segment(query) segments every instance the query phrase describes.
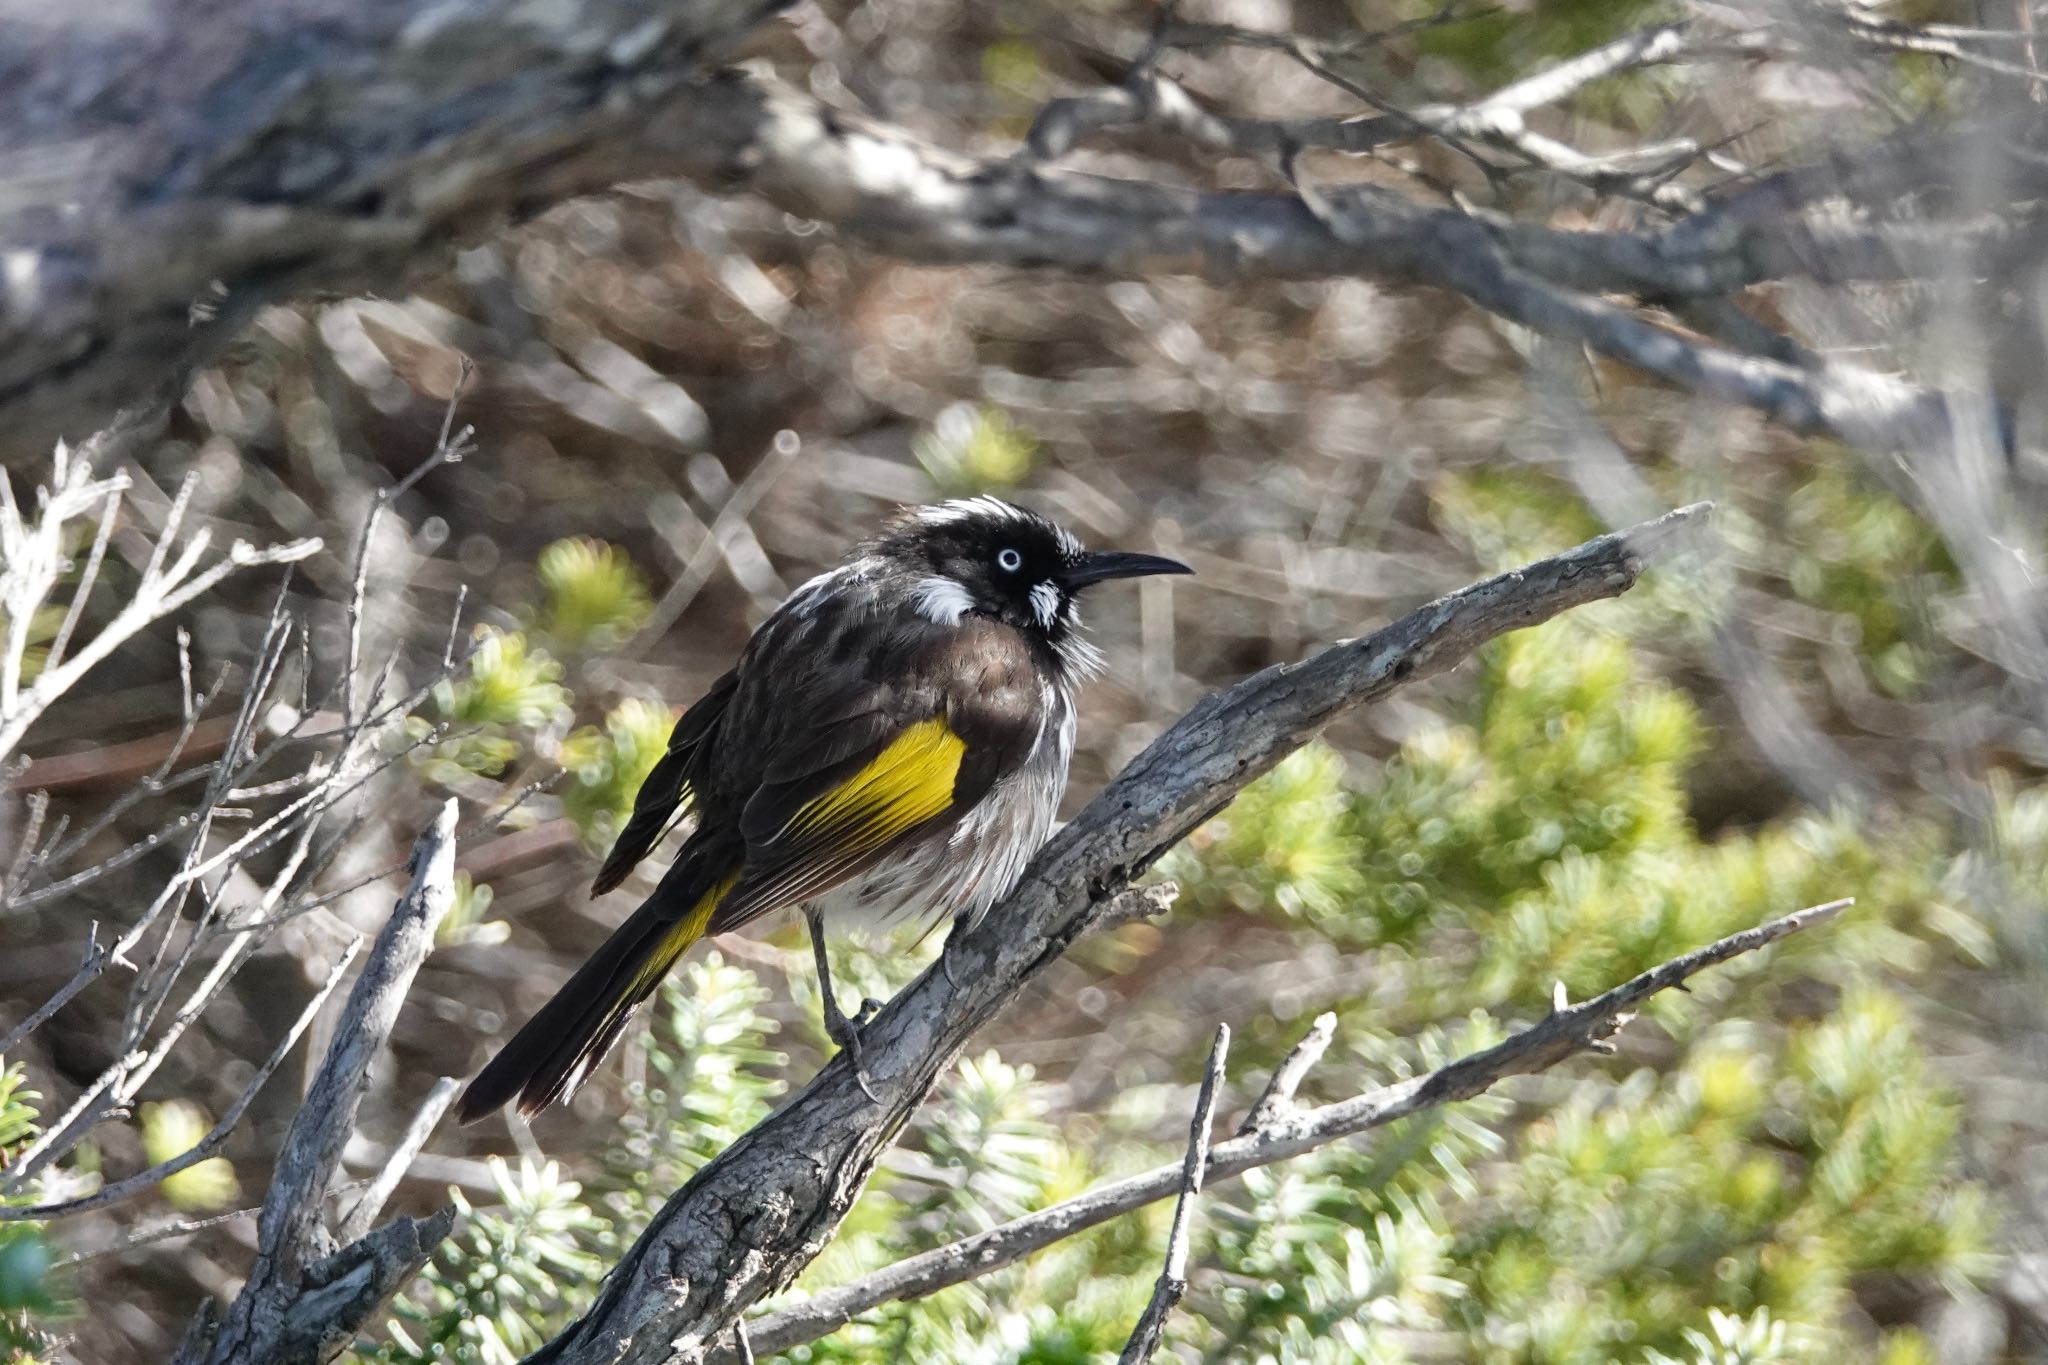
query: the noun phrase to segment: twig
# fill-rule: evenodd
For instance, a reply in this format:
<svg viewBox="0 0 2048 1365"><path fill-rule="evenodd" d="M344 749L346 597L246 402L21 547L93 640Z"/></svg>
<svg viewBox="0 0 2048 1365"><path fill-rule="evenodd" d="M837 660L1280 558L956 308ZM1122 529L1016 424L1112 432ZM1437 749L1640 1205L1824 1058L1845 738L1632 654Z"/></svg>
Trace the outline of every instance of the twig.
<svg viewBox="0 0 2048 1365"><path fill-rule="evenodd" d="M260 1206L249 1206L199 1218L173 1220L142 1229L108 1245L71 1254L55 1263L54 1269L63 1269L98 1260L125 1255L135 1250L160 1242L186 1236L247 1217L252 1217L260 1211ZM365 1181L356 1181L335 1193L352 1193L369 1183Z"/></svg>
<svg viewBox="0 0 2048 1365"><path fill-rule="evenodd" d="M1601 1050L1637 1004L1662 990L1676 988L1703 970L1829 920L1852 902L1839 900L1791 914L1671 960L1585 1003L1560 1009L1506 1041L1415 1078L1320 1108L1277 1116L1271 1123L1213 1147L1207 1167L1208 1178L1231 1178L1444 1104L1474 1097L1509 1076L1545 1070L1574 1055ZM1185 1167L1178 1163L1106 1184L1068 1201L888 1267L860 1279L751 1320L751 1336L759 1350L775 1353L824 1336L883 1303L920 1297L993 1272L1047 1246L1176 1192Z"/></svg>
<svg viewBox="0 0 2048 1365"><path fill-rule="evenodd" d="M1150 1300L1120 1356L1119 1365L1145 1365L1160 1346L1167 1318L1185 1295L1194 1205L1206 1175L1217 1096L1226 1066L1230 1035L1228 1024L1218 1025L1196 1102L1164 1264Z"/></svg>
<svg viewBox="0 0 2048 1365"><path fill-rule="evenodd" d="M322 545L314 538L259 549L237 540L222 559L202 571L199 567L211 539L205 529L196 532L174 560L169 551L190 496L191 480L180 490L139 582L117 614L69 659L50 659L29 687L20 686L20 669L29 621L54 586L62 559L59 534L64 523L97 505L104 517L112 517L126 479L91 480L83 460L74 460L60 447L41 518L31 525L21 514L1 474L0 487L8 495L0 501L0 602L9 619L9 635L0 654L0 760L12 754L35 719L122 644L154 622L176 612L232 574L260 566L293 563L313 555Z"/></svg>
<svg viewBox="0 0 2048 1365"><path fill-rule="evenodd" d="M187 996L162 1033L146 1048L136 1046L156 1015L152 1009L144 1018L124 1026L123 1036L131 1046L80 1095L62 1117L21 1152L0 1183L0 1194L21 1189L29 1180L73 1149L93 1126L126 1107L183 1036L217 998L257 944L253 937L245 935L235 939ZM310 825L301 831L300 842L271 886L276 890L287 882L303 858L312 833ZM122 944L135 940L131 934L86 962L95 973L121 957ZM131 993L130 1013L136 1013L138 1002ZM241 1106L254 1094L252 1089L245 1091ZM159 1000L168 998L169 983Z"/></svg>
<svg viewBox="0 0 2048 1365"><path fill-rule="evenodd" d="M367 1233L461 1088L461 1082L452 1077L440 1077L419 1107L400 1140L389 1154L379 1172L336 1227L335 1237L342 1242L354 1241Z"/></svg>
<svg viewBox="0 0 2048 1365"><path fill-rule="evenodd" d="M1041 849L1017 887L987 918L948 939L942 959L896 996L863 1030L864 1071L880 1103L868 1101L843 1052L791 1100L699 1171L669 1202L614 1271L587 1315L532 1359L578 1362L694 1360L723 1348L738 1317L755 1299L787 1282L824 1244L887 1146L957 1052L1077 937L1094 929L1118 892L1224 802L1346 711L1454 666L1494 636L1628 590L1651 558L1707 514L1702 503L1450 594L1369 635L1332 646L1302 663L1276 666L1204 700L1163 734Z"/></svg>
<svg viewBox="0 0 2048 1365"><path fill-rule="evenodd" d="M384 511L428 473L446 463L459 463L470 452L473 430L467 426L456 432L454 422L463 393L474 373L474 364L466 354L459 358L459 370L444 409L442 423L433 449L414 469L395 484L376 492L359 533L346 615L347 646L341 683L343 721L352 730L368 722L355 713L355 684L361 664L362 630L372 542Z"/></svg>
<svg viewBox="0 0 2048 1365"><path fill-rule="evenodd" d="M41 1005L0 1039L0 1057L11 1053L19 1043L67 1003L98 975L98 921L93 921L89 926L82 964L70 979Z"/></svg>
<svg viewBox="0 0 2048 1365"><path fill-rule="evenodd" d="M287 1033L237 1097L200 1142L186 1152L84 1196L40 1205L0 1205L0 1221L43 1220L64 1217L105 1207L157 1187L168 1178L216 1154L254 1098L299 1040L360 949L360 939L349 944Z"/></svg>
<svg viewBox="0 0 2048 1365"><path fill-rule="evenodd" d="M1240 1136L1272 1125L1294 1108L1295 1095L1301 1082L1320 1060L1334 1039L1337 1020L1335 1012L1325 1012L1314 1021L1310 1030L1282 1060L1276 1068L1265 1089L1247 1114L1237 1131Z"/></svg>
<svg viewBox="0 0 2048 1365"><path fill-rule="evenodd" d="M67 1269L86 1263L122 1255L159 1242L189 1235L255 1214L259 1210L252 1206L199 1218L176 1220L141 1230L111 1245L66 1256L57 1262L54 1269Z"/></svg>

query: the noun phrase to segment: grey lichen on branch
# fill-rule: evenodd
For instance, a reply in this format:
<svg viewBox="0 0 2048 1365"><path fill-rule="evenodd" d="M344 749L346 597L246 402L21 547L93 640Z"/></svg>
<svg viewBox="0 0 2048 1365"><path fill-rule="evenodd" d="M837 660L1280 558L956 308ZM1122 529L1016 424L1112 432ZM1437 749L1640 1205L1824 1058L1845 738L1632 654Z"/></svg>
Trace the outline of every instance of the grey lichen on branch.
<svg viewBox="0 0 2048 1365"><path fill-rule="evenodd" d="M863 1031L865 1069L881 1103L869 1102L841 1054L789 1102L707 1165L671 1198L615 1269L588 1314L531 1358L535 1361L612 1362L701 1361L731 1344L735 1320L751 1304L787 1284L825 1246L894 1136L962 1046L1067 946L1120 909L1119 892L1211 813L1343 712L1456 666L1489 640L1578 606L1619 595L1711 509L1703 502L1479 582L1416 609L1377 632L1330 646L1302 662L1275 666L1207 698L1166 731L1043 848L1005 903L947 942L944 958L901 992Z"/></svg>

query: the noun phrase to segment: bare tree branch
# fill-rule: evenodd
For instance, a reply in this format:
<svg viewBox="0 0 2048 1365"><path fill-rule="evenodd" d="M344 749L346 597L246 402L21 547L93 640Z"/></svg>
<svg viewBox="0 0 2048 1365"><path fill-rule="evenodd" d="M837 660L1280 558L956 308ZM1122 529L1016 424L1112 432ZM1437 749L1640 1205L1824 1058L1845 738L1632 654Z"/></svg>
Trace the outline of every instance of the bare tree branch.
<svg viewBox="0 0 2048 1365"><path fill-rule="evenodd" d="M1913 252L1877 227L1825 228L1779 210L1738 215L1725 203L1656 233L1566 231L1421 204L1376 185L1329 186L1313 193L1215 192L1086 174L1024 160L968 158L937 148L902 129L839 112L774 77L724 73L646 135L670 150L678 169L715 188L749 188L790 213L818 219L895 256L931 262L981 262L1119 276L1194 271L1228 279L1354 276L1452 290L1491 313L1593 350L1688 390L1752 407L1797 432L1828 435L1871 450L1926 450L1952 442L1959 423L1983 422L2003 441L2005 420L1982 399L1934 394L1892 376L1841 362L1791 363L1773 356L1735 351L1663 325L1599 295L1619 291L1644 302L1723 294L1766 280L1793 277L1897 279L1912 274ZM1958 236L1944 235L1951 260Z"/></svg>
<svg viewBox="0 0 2048 1365"><path fill-rule="evenodd" d="M1227 1061L1230 1033L1227 1023L1218 1025L1197 1097L1164 1264L1152 1296L1120 1356L1119 1365L1146 1365L1161 1344L1166 1320L1186 1293L1194 1204L1202 1188L1208 1165L1216 1104Z"/></svg>
<svg viewBox="0 0 2048 1365"><path fill-rule="evenodd" d="M1195 146L1252 157L1284 159L1303 149L1320 149L1358 154L1429 134L1463 147L1468 140L1503 148L1530 165L1582 180L1594 189L1618 188L1670 208L1692 212L1700 206L1695 193L1647 177L1650 163L1685 163L1700 153L1699 144L1687 139L1593 157L1529 129L1523 115L1572 96L1587 85L1628 70L1675 60L1692 46L1685 25L1666 25L1631 33L1465 105L1435 104L1353 118L1243 118L1217 114L1157 68L1154 60L1163 48L1230 42L1278 49L1321 77L1378 108L1386 103L1333 69L1306 41L1288 34L1232 30L1168 18L1153 43L1120 84L1089 94L1050 101L1040 112L1024 141L1034 155L1050 160L1064 155L1091 133L1127 126L1151 126L1173 133Z"/></svg>
<svg viewBox="0 0 2048 1365"><path fill-rule="evenodd" d="M432 948L434 929L454 899L456 802L450 798L414 846L411 883L381 933L345 1005L339 1029L284 1142L259 1220L257 1258L249 1279L222 1321L187 1339L178 1358L183 1363L323 1361L344 1344L362 1320L413 1274L452 1225L452 1212L420 1224L406 1218L362 1237L341 1251L322 1221L322 1210L339 1174L341 1159L373 1062L385 1045L413 976ZM370 1221L352 1212L342 1220L343 1228Z"/></svg>
<svg viewBox="0 0 2048 1365"><path fill-rule="evenodd" d="M1310 1030L1282 1060L1276 1068L1265 1089L1249 1111L1238 1129L1239 1136L1272 1125L1293 1110L1296 1094L1302 1081L1320 1060L1334 1039L1337 1020L1335 1012L1325 1012L1314 1021Z"/></svg>
<svg viewBox="0 0 2048 1365"><path fill-rule="evenodd" d="M1691 975L1831 919L1851 903L1838 900L1796 912L1669 961L1579 1006L1564 1005L1527 1031L1427 1074L1322 1108L1275 1116L1212 1148L1206 1169L1209 1178L1230 1178L1432 1108L1482 1093L1508 1076L1541 1071L1579 1053L1603 1050L1609 1037L1629 1020L1631 1008L1659 991L1680 987ZM748 1321L750 1338L761 1351L780 1352L827 1335L860 1315L888 1302L917 1298L994 1272L1029 1254L1174 1193L1184 1178L1184 1164L1175 1164L1107 1184L1062 1203L912 1258ZM1320 1020L1275 1074L1275 1084L1301 1055L1320 1056L1324 1021Z"/></svg>
<svg viewBox="0 0 2048 1365"><path fill-rule="evenodd" d="M615 1270L590 1312L533 1359L578 1362L700 1360L730 1338L734 1322L751 1303L784 1284L827 1243L890 1141L961 1047L1074 939L1096 927L1120 890L1234 795L1343 712L1453 667L1491 638L1628 589L1653 557L1708 511L1702 503L1460 590L1362 638L1333 646L1300 663L1273 667L1203 701L1158 739L1047 845L1001 908L950 937L941 960L897 996L863 1031L864 1070L881 1103L869 1102L842 1053L788 1103L698 1172L670 1201Z"/></svg>

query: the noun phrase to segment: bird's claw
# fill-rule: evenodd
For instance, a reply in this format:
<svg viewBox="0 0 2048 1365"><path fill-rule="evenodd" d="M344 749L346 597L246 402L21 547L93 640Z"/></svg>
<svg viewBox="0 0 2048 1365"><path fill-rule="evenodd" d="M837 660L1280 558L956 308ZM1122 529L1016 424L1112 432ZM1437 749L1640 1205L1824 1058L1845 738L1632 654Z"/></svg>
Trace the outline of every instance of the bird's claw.
<svg viewBox="0 0 2048 1365"><path fill-rule="evenodd" d="M855 1017L851 1019L846 1017L828 991L825 996L825 1029L832 1042L848 1054L856 1081L866 1098L878 1105L882 1104L868 1077L865 1066L861 1042L861 1032L880 1009L882 1003L872 998L864 999Z"/></svg>

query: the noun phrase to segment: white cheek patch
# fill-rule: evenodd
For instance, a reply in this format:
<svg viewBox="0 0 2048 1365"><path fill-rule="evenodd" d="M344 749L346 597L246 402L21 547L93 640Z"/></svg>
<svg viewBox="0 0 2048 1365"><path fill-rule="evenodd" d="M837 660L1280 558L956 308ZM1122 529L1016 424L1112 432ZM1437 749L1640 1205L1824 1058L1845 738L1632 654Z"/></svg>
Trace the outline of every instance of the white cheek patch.
<svg viewBox="0 0 2048 1365"><path fill-rule="evenodd" d="M956 580L942 575L921 579L912 590L913 607L919 614L936 624L951 626L958 624L974 605L966 588Z"/></svg>
<svg viewBox="0 0 2048 1365"><path fill-rule="evenodd" d="M1041 628L1051 629L1060 609L1060 592L1054 584L1042 581L1031 588L1029 598L1036 621Z"/></svg>

